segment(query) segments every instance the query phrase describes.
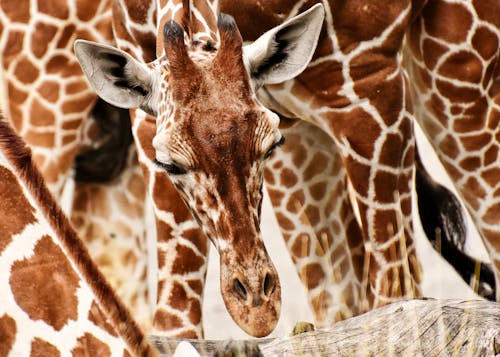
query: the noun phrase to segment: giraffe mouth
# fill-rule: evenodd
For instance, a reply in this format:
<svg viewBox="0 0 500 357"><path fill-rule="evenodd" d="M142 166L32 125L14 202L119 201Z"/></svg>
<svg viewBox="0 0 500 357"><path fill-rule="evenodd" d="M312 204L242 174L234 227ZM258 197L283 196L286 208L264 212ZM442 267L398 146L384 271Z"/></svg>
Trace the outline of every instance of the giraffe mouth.
<svg viewBox="0 0 500 357"><path fill-rule="evenodd" d="M221 255L221 291L226 308L233 319L245 332L255 337L263 337L269 335L275 328L279 319L281 307L281 291L279 279L276 271L270 260L266 257L261 260L247 264L241 259L234 259L238 265L224 264L224 259Z"/></svg>

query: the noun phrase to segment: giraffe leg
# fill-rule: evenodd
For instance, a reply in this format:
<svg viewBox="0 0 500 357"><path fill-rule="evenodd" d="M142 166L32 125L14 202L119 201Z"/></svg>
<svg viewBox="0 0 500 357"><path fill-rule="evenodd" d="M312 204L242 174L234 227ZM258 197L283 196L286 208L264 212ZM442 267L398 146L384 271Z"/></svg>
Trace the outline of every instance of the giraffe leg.
<svg viewBox="0 0 500 357"><path fill-rule="evenodd" d="M500 97L498 89L500 78L500 55L498 48L500 37L500 24L488 15L499 12L500 8L497 3L488 4L467 1L459 3L438 0L427 3L419 19L413 23L408 32L409 58L408 67L413 79L416 108L416 116L463 200L482 238L493 264L497 287L500 283L500 173L498 167L500 160L500 147L498 129L500 106ZM446 18L453 28L437 26L440 18ZM500 290L497 288L496 299L500 301Z"/></svg>
<svg viewBox="0 0 500 357"><path fill-rule="evenodd" d="M266 167L265 174L266 184L276 216L297 271L308 292L309 301L313 309L317 326L327 326L335 321L355 315L366 308L369 297L362 293L362 283L364 252L360 229L353 212L346 189L346 174L333 141L323 132L311 124L305 122L301 122L295 126L283 131L285 138L285 145L275 153Z"/></svg>

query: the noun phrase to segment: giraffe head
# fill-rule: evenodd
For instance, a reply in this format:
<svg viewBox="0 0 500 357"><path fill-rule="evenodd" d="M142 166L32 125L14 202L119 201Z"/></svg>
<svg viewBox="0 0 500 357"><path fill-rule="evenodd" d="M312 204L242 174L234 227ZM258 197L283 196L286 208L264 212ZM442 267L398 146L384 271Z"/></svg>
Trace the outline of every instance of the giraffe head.
<svg viewBox="0 0 500 357"><path fill-rule="evenodd" d="M75 52L93 87L103 99L117 106L127 108L139 107L156 117L157 131L153 143L156 153L156 164L164 169L203 230L217 248L220 256L222 294L228 311L241 328L255 336L265 336L273 330L279 318L281 295L278 275L266 251L259 228L263 180L263 171L266 159L284 141L279 129L279 117L267 109L257 100L256 93L262 85L282 82L292 78L304 70L312 57L323 22L323 8L319 5L273 29L248 46L243 46L242 39L233 18L223 15L219 17L218 26L220 41L219 48L187 41L183 28L175 22L166 22L163 31L164 54L151 65L141 64L124 52L109 46L80 41L75 44Z"/></svg>

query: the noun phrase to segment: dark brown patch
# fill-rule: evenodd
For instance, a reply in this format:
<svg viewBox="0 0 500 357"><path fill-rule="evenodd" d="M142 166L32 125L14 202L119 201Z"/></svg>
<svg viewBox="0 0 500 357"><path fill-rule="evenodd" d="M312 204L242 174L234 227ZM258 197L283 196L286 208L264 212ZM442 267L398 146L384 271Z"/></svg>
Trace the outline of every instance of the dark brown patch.
<svg viewBox="0 0 500 357"><path fill-rule="evenodd" d="M398 229L397 225L396 212L393 210L384 210L380 209L375 212L375 216L374 220L375 224L375 238L377 243L382 243L387 241Z"/></svg>
<svg viewBox="0 0 500 357"><path fill-rule="evenodd" d="M469 156L471 157L467 157L459 162L459 166L465 170L470 172L475 171L481 167L481 160L479 157L475 156Z"/></svg>
<svg viewBox="0 0 500 357"><path fill-rule="evenodd" d="M478 52L484 60L490 59L497 51L499 46L498 41L497 35L485 27L479 27L474 34L472 40L472 45Z"/></svg>
<svg viewBox="0 0 500 357"><path fill-rule="evenodd" d="M450 135L447 135L439 144L439 148L444 154L450 158L455 159L457 158L460 152L457 141Z"/></svg>
<svg viewBox="0 0 500 357"><path fill-rule="evenodd" d="M81 36L83 37L77 36L75 34L76 26L73 24L67 24L63 29L59 37L58 41L56 45L57 48L66 48L71 39L73 38L73 42L75 37L76 38L88 40L93 40L94 38L93 36L87 37Z"/></svg>
<svg viewBox="0 0 500 357"><path fill-rule="evenodd" d="M174 186L172 184L166 173L162 172L157 172L155 175L155 183L154 183L152 196L155 203L159 210L173 213L175 221L179 224L188 220L192 219L191 213L182 201Z"/></svg>
<svg viewBox="0 0 500 357"><path fill-rule="evenodd" d="M274 174L272 170L266 167L264 170L264 176L265 182L269 185L275 185L276 183L275 184Z"/></svg>
<svg viewBox="0 0 500 357"><path fill-rule="evenodd" d="M15 320L5 313L0 319L0 356L7 356L14 343L16 339L17 326Z"/></svg>
<svg viewBox="0 0 500 357"><path fill-rule="evenodd" d="M47 108L35 97L30 107L30 115L31 123L35 126L53 126L55 123L55 116L52 111ZM56 94L57 96L57 91Z"/></svg>
<svg viewBox="0 0 500 357"><path fill-rule="evenodd" d="M281 213L277 211L276 215L277 221L280 227L284 230L291 231L295 229L295 226L293 222Z"/></svg>
<svg viewBox="0 0 500 357"><path fill-rule="evenodd" d="M460 138L462 144L467 151L477 151L488 145L493 139L492 135L489 133L484 133L475 135L468 136L464 136Z"/></svg>
<svg viewBox="0 0 500 357"><path fill-rule="evenodd" d="M173 263L172 274L176 274L183 275L193 272L198 271L203 264L205 263L205 259L196 254L192 249L181 244L179 244L176 249L176 257Z"/></svg>
<svg viewBox="0 0 500 357"><path fill-rule="evenodd" d="M76 292L79 286L79 278L72 268L60 247L54 243L49 236L43 236L35 247L33 257L18 261L13 264L11 270L10 282L15 300L20 307L34 320L42 320L58 331L62 329L69 320L76 320L78 316L77 308L78 302Z"/></svg>
<svg viewBox="0 0 500 357"><path fill-rule="evenodd" d="M38 77L39 73L39 69L33 64L29 60L29 59L23 56L18 62L15 68L14 73L17 79L26 84L30 84L34 82Z"/></svg>
<svg viewBox="0 0 500 357"><path fill-rule="evenodd" d="M0 165L0 197L3 197L0 201L0 217L3 217L0 221L0 254L4 249L12 240L12 236L22 232L26 226L36 221L34 214L34 209L27 200L19 183L14 175L6 168Z"/></svg>
<svg viewBox="0 0 500 357"><path fill-rule="evenodd" d="M8 32L8 38L6 43L3 49L2 55L4 62L3 64L4 68L8 68L13 59L17 59L17 56L21 53L23 49L24 39L24 32L20 31L15 31L13 30ZM0 2L0 6L2 6L6 3L11 3L9 2ZM5 32L2 36L6 36Z"/></svg>
<svg viewBox="0 0 500 357"><path fill-rule="evenodd" d="M52 103L56 103L59 98L60 92L60 86L57 82L53 81L44 81L38 88L38 92L43 98ZM36 116L32 114L31 118L35 118L40 115L36 115Z"/></svg>
<svg viewBox="0 0 500 357"><path fill-rule="evenodd" d="M53 17L61 19L67 19L69 15L69 11L68 6L66 0L52 0L50 1L38 0L38 10L41 12Z"/></svg>
<svg viewBox="0 0 500 357"><path fill-rule="evenodd" d="M380 153L379 159L379 163L390 166L394 164L400 156L402 151L402 147L403 143L400 134L388 134L385 140Z"/></svg>
<svg viewBox="0 0 500 357"><path fill-rule="evenodd" d="M483 219L487 224L496 225L500 220L500 202L489 207L485 214L483 215Z"/></svg>
<svg viewBox="0 0 500 357"><path fill-rule="evenodd" d="M72 356L77 357L100 356L104 357L111 356L111 352L109 346L105 344L93 335L89 333L85 333L82 337L78 338L76 347L71 350Z"/></svg>
<svg viewBox="0 0 500 357"><path fill-rule="evenodd" d="M426 38L423 42L423 57L425 64L427 68L432 70L438 61L449 49L445 46L441 44L430 38Z"/></svg>
<svg viewBox="0 0 500 357"><path fill-rule="evenodd" d="M55 144L55 134L52 130L45 132L39 132L32 130L28 129L23 139L29 144L36 143L36 146L41 147L50 148L54 148ZM56 180L47 179L48 182L53 182Z"/></svg>
<svg viewBox="0 0 500 357"><path fill-rule="evenodd" d="M303 173L303 177L301 178L305 181L308 181L319 175L323 173L328 164L328 157L324 153L320 152L316 152L305 169Z"/></svg>
<svg viewBox="0 0 500 357"><path fill-rule="evenodd" d="M5 13L12 22L28 23L31 17L30 10L30 0L21 0L17 1L1 1L0 6Z"/></svg>
<svg viewBox="0 0 500 357"><path fill-rule="evenodd" d="M308 290L313 289L323 282L325 278L325 274L321 265L317 263L311 263L306 265L302 268L300 273L301 279L306 286Z"/></svg>
<svg viewBox="0 0 500 357"><path fill-rule="evenodd" d="M467 37L468 30L472 23L472 17L465 7L457 3L452 4L437 0L430 0L424 8L422 13L425 23L425 29L430 35L444 40L445 42L458 43L465 41Z"/></svg>
<svg viewBox="0 0 500 357"><path fill-rule="evenodd" d="M300 233L295 239L293 244L291 248L292 257L295 261L299 258L303 258L308 256L310 251L310 238L308 234Z"/></svg>
<svg viewBox="0 0 500 357"><path fill-rule="evenodd" d="M327 183L325 182L319 182L309 187L309 191L314 200L320 201L325 197L327 188Z"/></svg>
<svg viewBox="0 0 500 357"><path fill-rule="evenodd" d="M30 357L43 357L52 356L56 357L61 355L60 351L53 345L39 338L35 338L32 343L31 346L31 350Z"/></svg>
<svg viewBox="0 0 500 357"><path fill-rule="evenodd" d="M486 191L481 185L476 178L470 177L462 187L461 191L465 199L476 211L479 207L479 203L478 198L482 198L486 195Z"/></svg>
<svg viewBox="0 0 500 357"><path fill-rule="evenodd" d="M200 280L187 280L187 283L192 290L197 294L201 295L203 291L203 282Z"/></svg>
<svg viewBox="0 0 500 357"><path fill-rule="evenodd" d="M496 167L493 167L493 168L486 170L481 173L481 176L491 188L495 188L498 184L500 181L500 168Z"/></svg>
<svg viewBox="0 0 500 357"><path fill-rule="evenodd" d="M277 190L270 188L268 188L268 193L271 201L274 207L278 207L281 206L283 198L285 197L285 195L283 191Z"/></svg>
<svg viewBox="0 0 500 357"><path fill-rule="evenodd" d="M89 21L93 19L97 13L99 5L101 5L101 1L92 1L80 0L76 0L76 4L77 16L80 20L85 21Z"/></svg>
<svg viewBox="0 0 500 357"><path fill-rule="evenodd" d="M374 144L381 133L381 129L371 115L361 108L356 108L349 112L341 113L335 113L328 118L328 122L333 131L334 135L341 140L345 138L348 141L350 148L363 157L369 159L373 158ZM363 131L363 135L359 135L360 127ZM392 111L391 115L395 113ZM402 101L398 99L400 103Z"/></svg>
<svg viewBox="0 0 500 357"><path fill-rule="evenodd" d="M319 224L321 217L319 209L314 205L307 205L306 209L304 210L304 214L305 216L313 227Z"/></svg>
<svg viewBox="0 0 500 357"><path fill-rule="evenodd" d="M61 109L63 114L79 113L86 112L95 102L96 98L95 94L91 93L72 100L66 100L62 105Z"/></svg>
<svg viewBox="0 0 500 357"><path fill-rule="evenodd" d="M484 154L483 161L483 165L486 166L487 166L495 162L496 162L498 155L498 147L494 145L492 145Z"/></svg>
<svg viewBox="0 0 500 357"><path fill-rule="evenodd" d="M436 86L439 92L444 96L449 99L453 102L465 103L469 103L475 101L482 94L476 89L472 88L455 86L454 84L440 80L436 80Z"/></svg>
<svg viewBox="0 0 500 357"><path fill-rule="evenodd" d="M439 68L438 73L449 78L472 83L481 83L483 67L480 59L476 57L473 53L465 51L460 51L453 54L446 59Z"/></svg>
<svg viewBox="0 0 500 357"><path fill-rule="evenodd" d="M57 27L53 25L42 22L37 22L33 31L31 34L31 44L30 48L34 56L40 59L47 53L48 48L50 44L57 32Z"/></svg>
<svg viewBox="0 0 500 357"><path fill-rule="evenodd" d="M482 19L495 25L496 28L500 28L500 16L498 16L499 12L499 6L497 0L473 0L473 4L477 14Z"/></svg>
<svg viewBox="0 0 500 357"><path fill-rule="evenodd" d="M394 197L394 193L397 188L398 177L394 174L382 171L378 171L375 176L374 183L375 187L376 200L383 203L389 203L394 202L395 198Z"/></svg>
<svg viewBox="0 0 500 357"><path fill-rule="evenodd" d="M192 298L191 300L190 298L190 306L188 314L189 319L192 324L196 325L200 323L201 322L202 312L200 301L196 299Z"/></svg>
<svg viewBox="0 0 500 357"><path fill-rule="evenodd" d="M361 0L351 0L353 1L335 3L335 7L332 11L333 21L335 28L341 51L345 54L349 52L362 41L367 41L382 34L383 31L393 24L406 5L404 2L385 3L373 2L368 2ZM395 40L384 45L384 50L388 52L398 50L403 33L405 23L403 22L402 26L393 31L399 35L399 41Z"/></svg>
<svg viewBox="0 0 500 357"><path fill-rule="evenodd" d="M482 130L485 126L486 118L486 113L488 109L488 104L486 98L481 98L471 106L466 109L463 113L461 117L453 122L453 131L460 133L464 133Z"/></svg>
<svg viewBox="0 0 500 357"><path fill-rule="evenodd" d="M186 291L182 285L178 281L174 281L169 297L168 302L168 306L178 310L182 311L186 310L189 306L188 296Z"/></svg>
<svg viewBox="0 0 500 357"><path fill-rule="evenodd" d="M160 309L156 311L153 321L153 324L157 330L158 329L165 331L169 331L183 326L182 320L178 317L166 311Z"/></svg>
<svg viewBox="0 0 500 357"><path fill-rule="evenodd" d="M297 213L304 208L305 197L304 193L302 189L300 189L295 191L289 196L286 207L287 212L293 213Z"/></svg>

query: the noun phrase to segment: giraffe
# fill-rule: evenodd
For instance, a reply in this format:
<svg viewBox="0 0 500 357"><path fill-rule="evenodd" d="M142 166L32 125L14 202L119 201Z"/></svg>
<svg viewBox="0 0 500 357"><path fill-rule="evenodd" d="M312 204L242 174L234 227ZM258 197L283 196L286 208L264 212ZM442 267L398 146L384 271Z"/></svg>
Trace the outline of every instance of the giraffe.
<svg viewBox="0 0 500 357"><path fill-rule="evenodd" d="M274 86L267 86L257 94L265 105L286 117L310 121L324 130L334 139L345 163L354 158L357 171L368 163L363 155L363 149L373 141L371 124L363 123L365 130L362 138L339 137L340 132L347 129L334 121L364 119L365 114L388 122L391 99L412 101L415 105L415 118L423 127L460 192L482 233L484 241L493 263L498 255L498 239L495 233L500 219L495 215L497 204L494 197L499 180L495 166L497 162L498 139L495 135L498 113L498 92L499 34L498 3L486 1L481 3L473 1L460 2L433 0L401 3L400 13L394 3L374 5L359 0L347 4L337 1L322 2L331 12L331 18L327 17L326 35L321 37L315 57L306 71L292 81ZM304 3L283 6L284 2L271 2L267 8L256 8L251 1L239 2L237 6L223 1L220 9L234 15L245 39L252 40L266 29L252 27L248 19L257 18L269 27L280 21L279 16L299 7ZM292 222L301 222L289 214L293 205L279 187L272 202L281 207L283 226L290 231L292 247L307 236L294 234ZM395 95L397 88L390 86L397 78L396 72L389 72L391 58L402 70L403 78L410 74L411 84ZM490 269L481 263L481 268L485 275L484 296L488 297L498 284L499 268L494 266L496 284L490 277ZM295 163L283 165L288 179L301 187L301 173ZM386 141L382 146L374 146L377 161L383 164L385 154L396 155L397 151L391 153L391 144ZM275 170L282 164L278 158L277 166L271 166L270 181L283 184L283 174ZM377 177L370 169L368 192L377 193ZM455 247L450 247L449 254L460 257L459 265L471 260ZM360 179L356 172L351 173L345 164L351 184ZM300 148L294 143L297 156L302 158L309 147ZM402 139L387 131L387 141L396 143ZM459 267L459 272L469 278L472 272ZM413 110L410 102L406 107L410 116ZM406 33L408 46L402 39L402 31ZM397 52L391 52L391 44L397 45ZM366 226L361 215L361 226L364 230ZM287 192L301 193L292 189L287 187ZM292 165L295 176L288 171ZM363 191L355 188L357 196ZM366 247L366 233L362 232ZM327 74L330 81L322 80ZM496 288L496 300L500 292Z"/></svg>
<svg viewBox="0 0 500 357"><path fill-rule="evenodd" d="M144 198L143 179L132 148L128 156L125 174L106 184L98 184L91 182L80 182L77 174L74 190L71 184L74 179L74 162L77 157L107 138L97 130L96 126L121 114L108 105L100 102L89 87L73 53L73 43L76 37L110 43L114 40L111 25L111 2L107 0L97 0L89 2L60 0L47 2L1 0L0 5L0 39L3 94L2 105L10 123L33 151L33 158L54 196L59 202L68 201L68 207L64 207L79 235L86 243L93 258L104 272L117 293L133 312L143 328L147 330L151 319L151 313L149 308L146 277L147 257L143 204Z"/></svg>
<svg viewBox="0 0 500 357"><path fill-rule="evenodd" d="M305 283L318 321L326 323L399 299L418 295L419 269L412 238L411 205L411 188L414 152L413 119L413 95L403 59L404 40L407 30L424 17L436 18L430 8L441 1L410 1L375 4L364 1L320 1L326 9L326 23L321 34L314 58L306 70L294 79L277 83L259 83L252 87L261 102L281 116L280 128L292 138L271 159L264 174L279 223L298 269ZM153 114L157 96L154 85L160 86L162 94L168 88L164 81L159 84L152 79L156 64L138 67L135 77L128 56L122 55L124 59L106 62L102 57L83 66L94 70L100 65L113 73L105 78L110 81L97 80L97 87L116 81L117 87L128 88L128 92L106 97L104 90L98 93L112 103L126 107L139 107ZM229 2L220 1L221 10L234 16L245 40L256 40L253 45L244 46L243 54L259 51L265 55L270 53L258 38L262 33L319 1L297 2L271 1L257 7L254 1ZM190 199L196 194L188 189L182 178L192 175L194 155L189 138L185 137L175 144L163 143L161 134L175 126L159 116L155 129L151 128L147 140L136 119L134 134L138 143L152 142L155 150L149 156L159 161L181 193L195 217L205 212ZM119 3L114 10L117 45L138 59L147 54L154 63L154 50L160 57L162 45L154 25L155 4L149 3L141 8L132 1ZM211 33L196 38L197 32L189 30L193 18L183 13L176 18L194 39L191 43L191 62L186 57L184 51L179 55L175 46L167 47L166 56L169 61L181 62L194 72L199 58L195 47L205 45L206 53L218 46ZM276 61L282 59L279 47L284 46L288 39L271 30L262 36L273 37L278 47ZM177 111L168 107L172 97L160 94L158 113ZM162 13L171 14L182 5L159 6L159 30L164 23ZM207 13L200 10L193 15L195 24L208 25L215 22L209 13L209 18L199 19ZM261 68L246 58L244 62L249 76L258 75ZM184 78L184 87L189 88L189 75L175 71L175 75ZM354 198L346 194L348 186L352 189ZM213 223L199 219L204 227ZM206 188L210 183L195 180ZM255 26L252 19L257 18L260 26ZM328 289L331 284L340 294ZM173 28L171 34L181 31ZM171 139L165 134L164 141Z"/></svg>
<svg viewBox="0 0 500 357"><path fill-rule="evenodd" d="M100 96L112 104L126 108L140 107L157 118L149 119L138 112L132 126L145 176L152 196L158 226L159 265L178 272L167 276L171 281L162 281L161 270L158 287L158 305L153 322L155 327L183 336L200 335L199 318L199 297L189 307L190 292L200 293L188 285L177 283L175 275L188 275L200 279L205 273L207 244L205 236L211 239L220 253L222 294L229 312L242 329L255 336L264 336L272 331L279 317L280 291L278 276L268 256L260 235L259 218L262 195L262 176L264 160L282 141L278 128L278 118L256 100L252 86L286 80L301 72L312 56L321 27L323 16L322 6L318 6L274 29L272 34L268 34L246 58L258 70L250 82L243 60L242 40L232 18L221 16L217 22L212 3L203 1L187 3L170 1L158 7L158 31L156 49L157 60L146 66L122 50L86 41L78 41L75 45L75 52L91 84ZM170 218L165 211L173 205L168 200L172 184L178 189L182 200L187 203L203 230L204 237L189 216L183 216L177 211ZM273 38L278 31L290 42L282 49L284 58L273 66L267 65L273 45ZM180 318L170 312L178 307L179 311L185 310L192 325L192 330L176 331ZM190 223L191 237L176 229L177 219ZM193 131L201 133L211 127L211 131L186 144L186 135ZM233 156L224 153L234 151L239 145L246 148L241 155ZM132 8L121 8L118 12L124 18L133 14ZM211 123L214 114L224 119L216 128ZM223 165L214 160L213 153L222 154ZM195 16L205 9L202 22ZM186 31L173 19L186 24ZM185 95L185 91L192 91L193 97ZM176 242L172 242L172 234L177 235ZM190 264L194 265L196 270L188 270ZM166 173L170 175L171 183L167 181ZM189 299L178 300L187 294ZM223 178L229 170L230 178ZM182 163L172 162L174 157ZM118 20L119 25L127 22Z"/></svg>
<svg viewBox="0 0 500 357"><path fill-rule="evenodd" d="M44 179L35 166L30 151L5 120L0 118L0 212L2 216L0 242L0 341L0 352L1 356L38 355L51 356L70 355L121 356L125 355L152 356L157 355L126 309L95 266L78 236L44 184Z"/></svg>
<svg viewBox="0 0 500 357"><path fill-rule="evenodd" d="M500 113L500 47L500 5L494 1L471 1L459 2L429 0L423 8L421 16L408 29L408 67L414 81L413 89L416 100L415 114L462 198L485 244L494 268L496 288L496 301L500 300L500 198L500 180L499 159L500 137L498 133ZM440 22L436 19L445 19Z"/></svg>

